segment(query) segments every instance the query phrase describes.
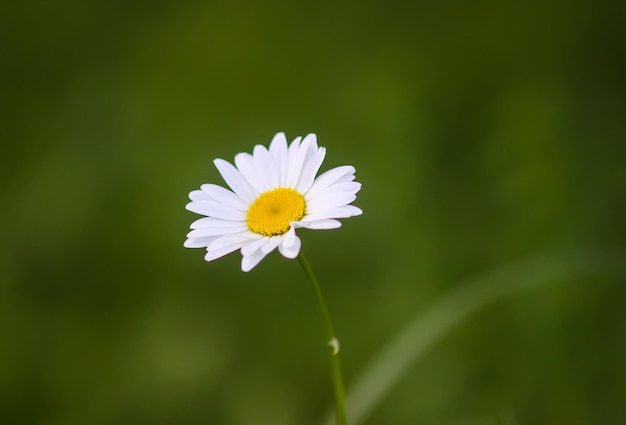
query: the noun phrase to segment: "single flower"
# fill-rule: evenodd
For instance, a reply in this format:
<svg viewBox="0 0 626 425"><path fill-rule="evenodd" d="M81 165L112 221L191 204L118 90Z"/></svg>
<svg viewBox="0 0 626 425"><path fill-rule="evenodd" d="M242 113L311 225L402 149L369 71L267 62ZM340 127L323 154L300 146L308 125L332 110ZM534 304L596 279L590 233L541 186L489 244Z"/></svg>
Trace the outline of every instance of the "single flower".
<svg viewBox="0 0 626 425"><path fill-rule="evenodd" d="M316 134L309 134L303 139L299 136L288 146L285 133L278 133L274 137L268 149L261 145L254 146L253 154L241 153L235 156L235 165L218 158L213 162L231 190L213 184L205 184L188 195L192 201L185 206L189 211L206 216L193 222L184 245L189 248L207 248L206 261L214 260L239 249L243 257L241 266L243 271L250 271L267 255L277 248L284 257L292 259L298 256L302 242L294 231L298 228L319 229L333 229L342 226L337 219L360 215L362 211L352 204L362 184L354 181L355 168L351 166L339 166L316 176L325 156L325 148L317 146Z"/></svg>

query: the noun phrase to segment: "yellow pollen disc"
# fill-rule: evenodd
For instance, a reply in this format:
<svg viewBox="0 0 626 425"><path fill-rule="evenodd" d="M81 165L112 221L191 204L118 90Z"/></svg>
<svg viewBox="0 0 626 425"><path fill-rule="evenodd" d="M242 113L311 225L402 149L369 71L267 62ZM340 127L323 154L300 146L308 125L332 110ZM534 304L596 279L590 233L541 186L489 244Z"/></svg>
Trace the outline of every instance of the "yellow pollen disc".
<svg viewBox="0 0 626 425"><path fill-rule="evenodd" d="M302 195L298 192L289 188L278 188L273 190L262 193L254 202L247 211L247 223L249 228L252 232L266 236L274 236L284 234L289 230L290 222L299 220L304 216L305 210L305 201Z"/></svg>

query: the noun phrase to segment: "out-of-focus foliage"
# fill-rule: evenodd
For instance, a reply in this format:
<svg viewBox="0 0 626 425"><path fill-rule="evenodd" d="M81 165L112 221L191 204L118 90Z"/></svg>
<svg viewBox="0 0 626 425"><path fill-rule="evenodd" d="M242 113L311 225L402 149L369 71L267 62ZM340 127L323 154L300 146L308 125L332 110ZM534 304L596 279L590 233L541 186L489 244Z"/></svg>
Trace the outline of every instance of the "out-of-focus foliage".
<svg viewBox="0 0 626 425"><path fill-rule="evenodd" d="M2 144L0 159L0 422L8 424L314 424L331 400L321 327L306 281L297 263L273 254L251 273L241 273L237 254L206 264L201 251L181 247L194 215L184 210L187 193L205 182L222 182L211 161L217 156L228 160L284 130L290 138L313 131L328 152L325 168L352 163L363 186L356 203L366 212L335 231L301 232L304 248L321 282L342 342L346 380L350 383L372 355L406 321L470 277L517 259L574 247L626 249L626 44L625 7L608 2L487 2L160 2L78 1L4 2L0 11L0 137ZM625 281L583 278L547 289L536 289L486 309L435 347L387 397L368 423L611 424L626 423L626 344Z"/></svg>

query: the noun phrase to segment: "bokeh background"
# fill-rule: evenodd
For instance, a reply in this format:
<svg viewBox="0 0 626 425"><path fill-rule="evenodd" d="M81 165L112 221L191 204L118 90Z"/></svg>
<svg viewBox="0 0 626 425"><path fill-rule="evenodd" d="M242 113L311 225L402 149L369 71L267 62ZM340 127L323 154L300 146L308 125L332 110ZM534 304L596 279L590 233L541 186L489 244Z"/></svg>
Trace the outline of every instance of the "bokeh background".
<svg viewBox="0 0 626 425"><path fill-rule="evenodd" d="M341 338L346 383L354 382L372 358L410 319L471 279L513 261L568 249L603 250L619 257L626 249L626 48L625 3L580 1L438 2L141 1L3 2L0 15L1 200L0 224L0 423L10 424L314 424L332 401L321 326L306 280L297 263L273 254L247 275L239 270L239 253L207 264L201 251L181 247L195 215L184 210L188 192L207 182L222 183L211 162L268 143L278 130L291 138L313 132L329 151L323 169L352 163L363 186L356 203L366 212L333 232L301 231L305 251L319 277ZM626 281L603 273L522 292L480 311L448 335L410 369L367 419L367 424L626 424Z"/></svg>

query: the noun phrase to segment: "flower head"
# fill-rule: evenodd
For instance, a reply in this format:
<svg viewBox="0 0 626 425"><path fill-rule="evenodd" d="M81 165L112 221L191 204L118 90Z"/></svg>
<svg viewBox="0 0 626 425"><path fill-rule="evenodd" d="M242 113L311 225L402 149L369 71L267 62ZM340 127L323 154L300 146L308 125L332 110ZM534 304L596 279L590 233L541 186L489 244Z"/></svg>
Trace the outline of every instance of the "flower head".
<svg viewBox="0 0 626 425"><path fill-rule="evenodd" d="M337 219L360 215L362 211L349 203L354 201L362 185L354 180L355 169L351 166L336 167L315 178L325 156L325 148L317 146L316 134L309 134L303 139L299 136L288 146L285 133L278 133L274 137L268 149L261 145L254 146L253 154L241 153L235 156L235 165L220 159L213 162L231 190L212 184L205 184L188 195L191 200L186 207L189 211L206 216L193 222L184 245L189 248L207 248L206 261L211 261L239 249L243 257L241 266L243 271L250 271L268 254L277 248L284 257L292 259L298 256L302 244L295 232L297 228L320 229L333 229L342 226Z"/></svg>

